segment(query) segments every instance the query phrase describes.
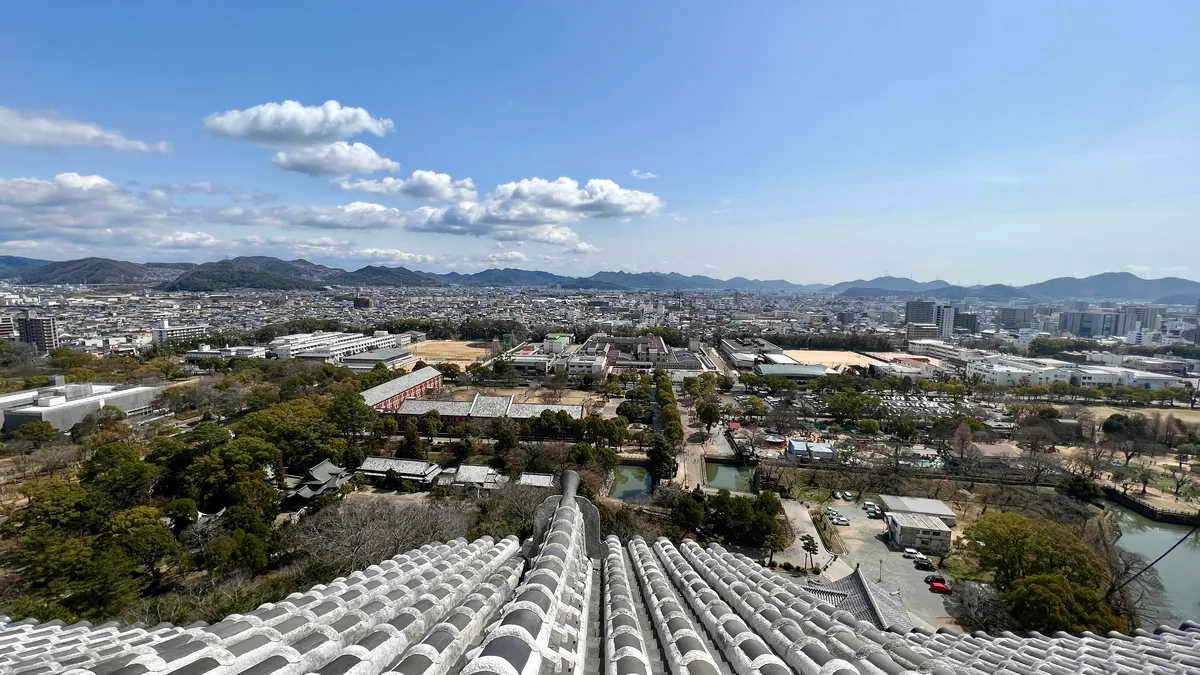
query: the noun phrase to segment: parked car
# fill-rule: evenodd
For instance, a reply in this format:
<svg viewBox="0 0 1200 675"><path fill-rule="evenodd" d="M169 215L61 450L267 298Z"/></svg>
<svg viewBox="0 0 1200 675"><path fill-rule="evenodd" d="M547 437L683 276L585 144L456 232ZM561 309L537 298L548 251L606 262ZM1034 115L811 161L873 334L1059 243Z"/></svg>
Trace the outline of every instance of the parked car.
<svg viewBox="0 0 1200 675"><path fill-rule="evenodd" d="M944 583L936 582L930 584L929 589L931 592L941 594L950 594L952 591L951 587Z"/></svg>
<svg viewBox="0 0 1200 675"><path fill-rule="evenodd" d="M917 556L921 555L916 549L910 548L903 548L903 556L906 558L914 558Z"/></svg>
<svg viewBox="0 0 1200 675"><path fill-rule="evenodd" d="M944 577L940 575L929 575L925 577L924 582L928 584L935 583L940 583L945 584L947 583Z"/></svg>
<svg viewBox="0 0 1200 675"><path fill-rule="evenodd" d="M842 516L838 516L833 519L834 524L841 526L846 526L850 525L850 521Z"/></svg>
<svg viewBox="0 0 1200 675"><path fill-rule="evenodd" d="M862 508L866 510L873 510L877 509L877 505L872 501L867 501L862 504Z"/></svg>
<svg viewBox="0 0 1200 675"><path fill-rule="evenodd" d="M919 561L923 560L927 560L927 557L923 554L919 552L918 552L913 555L914 559Z"/></svg>
<svg viewBox="0 0 1200 675"><path fill-rule="evenodd" d="M919 570L928 571L932 571L936 570L936 566L926 558L923 558L914 560L914 567Z"/></svg>

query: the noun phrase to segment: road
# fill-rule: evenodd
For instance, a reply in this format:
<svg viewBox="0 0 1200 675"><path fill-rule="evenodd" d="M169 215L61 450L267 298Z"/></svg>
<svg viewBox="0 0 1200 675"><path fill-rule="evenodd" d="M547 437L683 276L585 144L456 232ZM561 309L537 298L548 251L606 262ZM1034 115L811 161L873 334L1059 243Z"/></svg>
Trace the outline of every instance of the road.
<svg viewBox="0 0 1200 675"><path fill-rule="evenodd" d="M795 533L795 539L790 547L784 551L775 553L775 562L789 562L795 565L803 565L807 563L807 555L802 547L802 537L806 534L813 536L821 547L820 552L812 557L814 563L822 566L826 570L821 577L830 580L839 579L851 573L853 568L841 558L832 562L832 555L825 548L809 514L809 510L799 501L787 499L782 501L784 511Z"/></svg>

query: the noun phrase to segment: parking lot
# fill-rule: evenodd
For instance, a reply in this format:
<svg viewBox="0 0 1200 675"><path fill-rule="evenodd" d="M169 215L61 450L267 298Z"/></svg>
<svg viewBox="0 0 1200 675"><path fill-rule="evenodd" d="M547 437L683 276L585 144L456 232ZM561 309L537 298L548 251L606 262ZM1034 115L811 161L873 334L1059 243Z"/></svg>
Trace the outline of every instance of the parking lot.
<svg viewBox="0 0 1200 675"><path fill-rule="evenodd" d="M860 565L866 576L888 591L899 591L903 603L909 611L935 628L951 623L944 604L945 597L929 591L924 579L927 575L943 573L918 570L914 567L913 560L904 557L900 549L889 549L884 521L880 519L870 519L859 503L840 500L827 502L850 521L850 525L837 527L847 551L843 559L852 567Z"/></svg>

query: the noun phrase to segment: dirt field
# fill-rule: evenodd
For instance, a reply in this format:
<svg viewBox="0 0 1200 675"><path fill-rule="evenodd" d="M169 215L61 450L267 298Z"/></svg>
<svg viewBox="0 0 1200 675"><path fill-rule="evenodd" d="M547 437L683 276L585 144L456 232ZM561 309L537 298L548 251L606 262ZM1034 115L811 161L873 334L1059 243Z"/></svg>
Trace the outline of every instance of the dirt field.
<svg viewBox="0 0 1200 675"><path fill-rule="evenodd" d="M785 350L784 354L803 364L816 365L823 365L829 367L835 367L841 365L849 365L865 367L871 364L873 360L861 354L849 351L825 350Z"/></svg>
<svg viewBox="0 0 1200 675"><path fill-rule="evenodd" d="M542 390L534 387L509 389L505 388L496 388L464 387L446 386L442 388L446 393L447 400L464 401L471 401L476 394L503 396L514 396L515 402L545 403L540 394ZM589 399L595 400L597 395L593 392L569 390L562 390L562 400L557 402L566 405L578 405Z"/></svg>
<svg viewBox="0 0 1200 675"><path fill-rule="evenodd" d="M417 358L431 364L445 362L454 362L464 367L476 361L478 357L487 357L492 343L485 342L439 341L425 341L411 344L407 346Z"/></svg>
<svg viewBox="0 0 1200 675"><path fill-rule="evenodd" d="M1192 410L1185 407L1168 408L1150 407L1137 407L1129 408L1104 405L1087 405L1086 408L1101 422L1116 413L1149 415L1157 412L1163 415L1172 414L1178 419L1190 424L1200 423L1200 408ZM1058 406L1063 409L1069 406Z"/></svg>

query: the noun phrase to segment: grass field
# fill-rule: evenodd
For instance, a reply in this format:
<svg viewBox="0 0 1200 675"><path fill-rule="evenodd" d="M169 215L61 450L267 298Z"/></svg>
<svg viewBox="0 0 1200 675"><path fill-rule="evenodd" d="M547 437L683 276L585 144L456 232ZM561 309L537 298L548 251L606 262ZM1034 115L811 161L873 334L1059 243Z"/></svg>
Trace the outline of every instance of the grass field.
<svg viewBox="0 0 1200 675"><path fill-rule="evenodd" d="M430 364L446 362L454 362L464 367L473 363L480 357L489 357L493 344L489 342L477 342L428 340L407 345L418 359Z"/></svg>

